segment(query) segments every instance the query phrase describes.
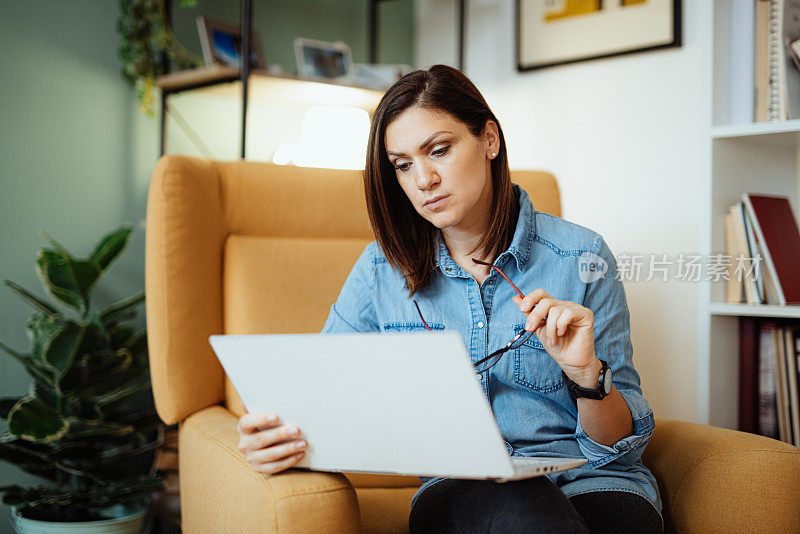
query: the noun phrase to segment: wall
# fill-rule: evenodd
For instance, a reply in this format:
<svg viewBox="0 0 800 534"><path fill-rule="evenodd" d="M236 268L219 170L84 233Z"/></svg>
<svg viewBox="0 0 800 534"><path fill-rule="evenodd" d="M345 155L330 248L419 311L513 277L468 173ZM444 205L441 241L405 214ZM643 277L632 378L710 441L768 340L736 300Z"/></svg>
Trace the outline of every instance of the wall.
<svg viewBox="0 0 800 534"><path fill-rule="evenodd" d="M39 229L47 231L76 256L86 257L102 235L126 221L136 227L127 249L94 289L94 305L103 306L144 289L144 230L137 224L144 218L147 183L157 156L156 120L141 118L133 93L122 80L117 52L119 39L115 29L119 3L99 0L75 0L67 4L31 0L30 2L0 2L0 49L4 51L0 60L4 74L0 79L0 125L0 277L12 280L40 296L48 298L34 271L36 252L47 243L36 234ZM0 288L0 341L21 352L30 348L24 325L32 310L5 285ZM0 397L26 395L30 379L22 367L4 353L0 354ZM38 480L0 461L0 483L27 484ZM11 533L7 507L0 505L0 533ZM144 320L140 315L137 325L143 328ZM4 420L0 432L7 431Z"/></svg>
<svg viewBox="0 0 800 534"><path fill-rule="evenodd" d="M684 2L683 47L603 59L521 73L516 71L514 2L510 0L470 0L469 4L465 72L483 93L504 128L512 168L543 169L555 174L562 192L563 217L602 233L617 258L621 254L699 254L710 164L709 128L711 123L711 2ZM644 392L658 417L698 421L698 363L699 283L675 281L670 273L669 281L628 281L624 283L630 308L635 365L641 374ZM456 5L452 2L415 3L416 42L415 57L417 67L425 67L445 57L453 58L454 26L446 24Z"/></svg>

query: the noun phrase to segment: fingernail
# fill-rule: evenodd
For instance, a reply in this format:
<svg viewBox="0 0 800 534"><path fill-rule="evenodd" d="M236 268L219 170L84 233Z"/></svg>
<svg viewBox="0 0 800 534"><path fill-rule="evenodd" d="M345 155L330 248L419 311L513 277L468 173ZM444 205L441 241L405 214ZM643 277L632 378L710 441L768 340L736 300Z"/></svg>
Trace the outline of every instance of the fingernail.
<svg viewBox="0 0 800 534"><path fill-rule="evenodd" d="M298 459L301 459L303 457L304 453L305 452L302 452L297 454L294 456Z"/></svg>
<svg viewBox="0 0 800 534"><path fill-rule="evenodd" d="M307 444L307 442L303 440L297 442L295 446L298 449L304 448Z"/></svg>
<svg viewBox="0 0 800 534"><path fill-rule="evenodd" d="M292 436L296 435L300 432L299 431L296 427L293 427L287 430L287 435Z"/></svg>
<svg viewBox="0 0 800 534"><path fill-rule="evenodd" d="M276 416L272 415L271 415L266 418L266 422L270 422L269 423L276 421Z"/></svg>

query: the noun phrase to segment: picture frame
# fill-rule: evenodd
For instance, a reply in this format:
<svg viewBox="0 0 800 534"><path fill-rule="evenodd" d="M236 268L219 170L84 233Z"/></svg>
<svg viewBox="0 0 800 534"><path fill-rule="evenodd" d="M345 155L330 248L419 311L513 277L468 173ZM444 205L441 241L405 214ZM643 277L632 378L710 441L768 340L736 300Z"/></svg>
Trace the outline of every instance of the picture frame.
<svg viewBox="0 0 800 534"><path fill-rule="evenodd" d="M354 69L351 50L349 46L342 42L329 42L299 37L294 39L295 52L298 76L302 78L317 79L347 83L352 83L354 75Z"/></svg>
<svg viewBox="0 0 800 534"><path fill-rule="evenodd" d="M682 0L516 0L516 58L518 71L527 71L603 58L681 46Z"/></svg>
<svg viewBox="0 0 800 534"><path fill-rule="evenodd" d="M241 67L241 30L240 26L202 16L197 16L197 24L205 65L222 65L230 67ZM250 67L256 69L265 69L265 60L261 46L261 41L257 32L252 29L251 40Z"/></svg>

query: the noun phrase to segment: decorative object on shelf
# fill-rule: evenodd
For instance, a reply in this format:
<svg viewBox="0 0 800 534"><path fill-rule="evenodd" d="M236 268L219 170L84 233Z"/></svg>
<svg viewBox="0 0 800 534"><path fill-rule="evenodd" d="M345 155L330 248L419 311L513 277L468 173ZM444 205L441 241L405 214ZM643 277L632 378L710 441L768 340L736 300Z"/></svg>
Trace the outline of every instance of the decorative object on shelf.
<svg viewBox="0 0 800 534"><path fill-rule="evenodd" d="M657 49L681 46L681 0L621 0L617 1L587 0L517 0L516 25L516 35L517 67L520 72L588 60Z"/></svg>
<svg viewBox="0 0 800 534"><path fill-rule="evenodd" d="M154 410L150 381L146 329L137 330L126 322L136 316L135 307L145 301L143 291L97 312L90 304L90 292L113 261L123 252L132 231L131 225L124 225L102 237L88 258L76 259L61 245L43 231L53 247L40 249L36 259L37 273L47 291L62 307L56 307L9 280L4 282L36 310L26 324L33 347L25 354L0 343L0 348L25 367L33 380L28 396L0 398L0 417L8 420L8 433L0 438L0 458L44 480L46 484L27 487L16 485L0 486L4 504L11 506L16 529L39 528L41 522L60 523L91 522L81 526L80 532L89 532L90 523L97 521L119 522L122 515L139 526L153 493L162 487L162 478L150 475L149 454L163 444L163 424Z"/></svg>
<svg viewBox="0 0 800 534"><path fill-rule="evenodd" d="M242 50L242 38L240 26L201 16L197 16L197 25L204 58L206 65L220 64L226 66L239 68L241 64ZM265 62L260 39L257 32L253 29L251 37L250 67L258 69L265 69Z"/></svg>
<svg viewBox="0 0 800 534"><path fill-rule="evenodd" d="M372 89L385 91L403 76L413 71L413 66L402 64L362 64L356 63L354 66L354 82L360 86L367 87Z"/></svg>
<svg viewBox="0 0 800 534"><path fill-rule="evenodd" d="M165 52L169 58L176 61L178 70L200 67L204 63L201 57L185 48L177 39L169 27L165 9L164 0L120 0L120 16L117 22L117 29L121 36L119 54L123 62L122 75L131 86L135 87L140 104L141 112L149 116L154 116L154 79L165 72L160 55ZM180 0L180 7L192 7L196 5L196 0Z"/></svg>
<svg viewBox="0 0 800 534"><path fill-rule="evenodd" d="M353 64L351 51L349 46L342 42L327 42L299 37L294 40L295 53L297 64L298 76L305 78L314 78L347 83L352 82L353 74Z"/></svg>

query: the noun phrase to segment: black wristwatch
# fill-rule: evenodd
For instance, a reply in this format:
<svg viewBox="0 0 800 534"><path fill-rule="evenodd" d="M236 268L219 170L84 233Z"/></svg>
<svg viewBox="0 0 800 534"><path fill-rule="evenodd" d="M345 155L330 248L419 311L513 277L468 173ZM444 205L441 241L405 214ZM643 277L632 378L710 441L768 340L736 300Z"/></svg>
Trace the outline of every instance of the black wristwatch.
<svg viewBox="0 0 800 534"><path fill-rule="evenodd" d="M583 388L569 378L562 369L562 374L567 386L575 398L587 398L601 400L611 392L612 386L612 371L607 362L603 360L599 360L602 366L598 379L598 384L596 388Z"/></svg>

